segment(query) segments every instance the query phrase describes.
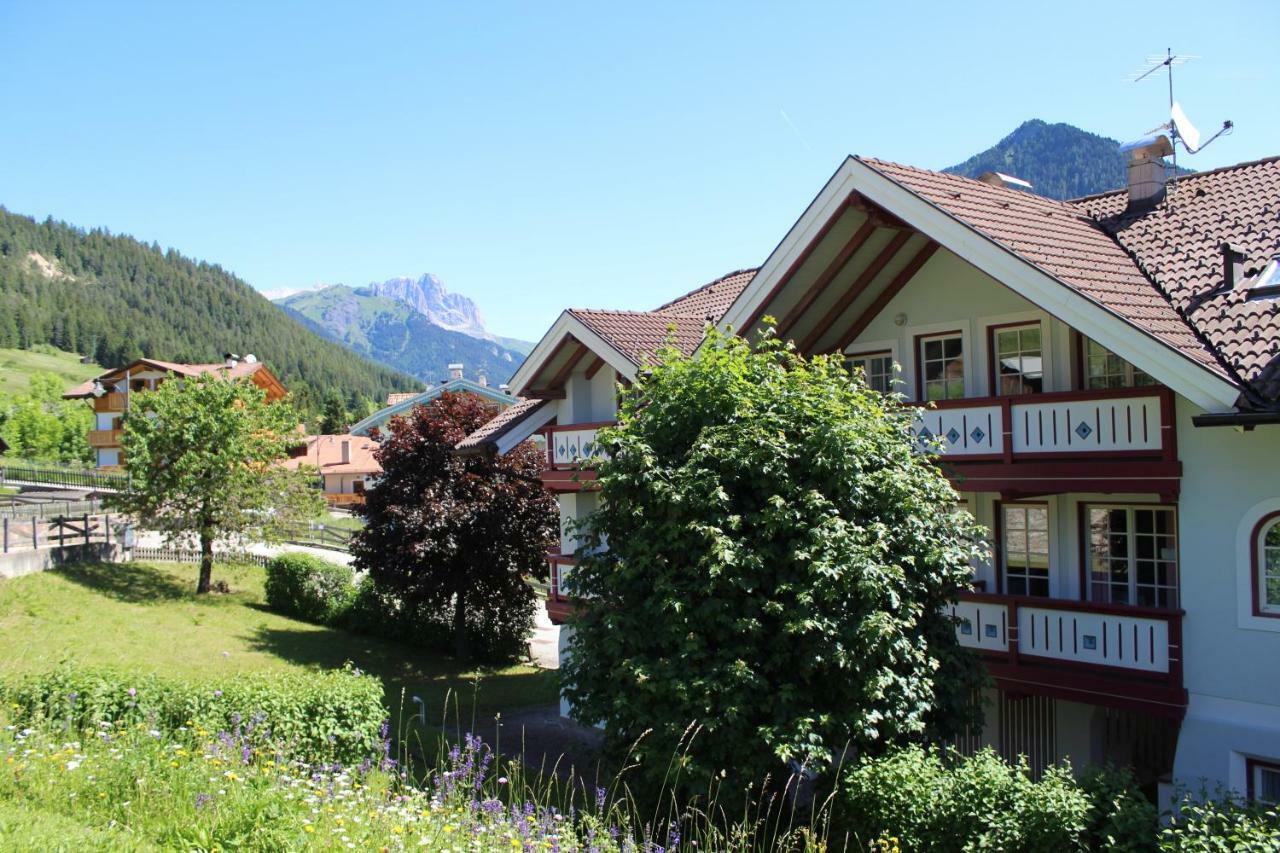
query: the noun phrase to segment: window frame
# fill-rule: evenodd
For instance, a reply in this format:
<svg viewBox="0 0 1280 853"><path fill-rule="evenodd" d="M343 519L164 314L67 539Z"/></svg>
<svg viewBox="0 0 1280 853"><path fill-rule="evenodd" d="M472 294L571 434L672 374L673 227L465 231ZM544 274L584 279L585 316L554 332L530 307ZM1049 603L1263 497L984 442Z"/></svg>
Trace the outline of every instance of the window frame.
<svg viewBox="0 0 1280 853"><path fill-rule="evenodd" d="M1177 504L1153 502L1135 502L1081 501L1080 506L1080 550L1081 558L1080 579L1081 599L1086 602L1162 610L1179 610L1181 606L1181 536L1180 517ZM1175 579L1173 587L1175 600L1171 607L1138 604L1134 601L1125 603L1098 600L1093 597L1092 547L1089 514L1092 509L1118 509L1127 511L1131 520L1133 511L1144 509L1155 509L1170 510L1173 521L1174 555L1173 563ZM1137 556L1135 548L1131 548L1129 556L1130 566L1130 591L1135 599L1138 585L1136 567ZM1128 534L1130 542L1135 542L1137 534L1136 524L1132 524Z"/></svg>
<svg viewBox="0 0 1280 853"><path fill-rule="evenodd" d="M989 374L988 379L991 396L1025 396L1046 392L1046 384L1048 360L1044 325L1040 319L987 325ZM1018 394L1004 394L1001 389L1000 378L1000 360L997 340L999 333L1009 331L1018 331L1035 327L1040 332L1041 386L1040 391L1023 391Z"/></svg>
<svg viewBox="0 0 1280 853"><path fill-rule="evenodd" d="M1121 360L1125 366L1125 383L1116 387L1130 389L1135 388L1160 387L1161 383L1154 378L1150 373L1134 365L1097 341L1089 337L1083 333L1077 332L1077 352L1078 390L1088 392L1114 390L1109 386L1101 388L1094 388L1089 386L1089 357L1088 348L1090 343L1095 344L1108 354ZM1140 373L1151 381L1140 385L1135 382L1135 373Z"/></svg>
<svg viewBox="0 0 1280 853"><path fill-rule="evenodd" d="M1053 580L1053 563L1054 559L1053 536L1053 508L1048 501L1018 500L1020 501L997 501L995 505L995 520L999 527L996 540L999 551L996 562L997 578L996 587L1000 595L1039 599L1054 597ZM1043 597L1030 592L1018 593L1009 593L1008 580L1008 558L1006 512L1009 507L1041 508L1045 511L1046 523L1045 533L1046 539L1046 576L1047 592Z"/></svg>
<svg viewBox="0 0 1280 853"><path fill-rule="evenodd" d="M1246 758L1246 798L1251 801L1280 806L1280 801L1262 800L1258 799L1261 775L1262 771L1270 771L1280 774L1280 764L1273 761L1251 758Z"/></svg>
<svg viewBox="0 0 1280 853"><path fill-rule="evenodd" d="M958 397L945 397L936 402L966 398L968 391L967 381L968 377L966 336L962 328L943 331L918 334L914 336L914 356L916 387L916 402L931 402L926 394L924 347L926 343L937 340L957 339L960 343L960 354L959 359L962 369L962 394Z"/></svg>
<svg viewBox="0 0 1280 853"><path fill-rule="evenodd" d="M887 358L890 363L890 371L888 375L888 388L880 393L893 393L895 384L900 384L901 380L898 374L897 363L892 350L885 348L844 354L845 362L850 368L851 373L855 362L864 361L868 362L872 359ZM870 380L872 375L864 366L864 374L867 380L868 387L878 390L872 385Z"/></svg>
<svg viewBox="0 0 1280 853"><path fill-rule="evenodd" d="M1264 602L1262 576L1265 569L1265 562L1262 558L1264 533L1274 526L1280 525L1280 509L1263 515L1253 527L1249 542L1251 559L1252 611L1254 616L1271 619L1280 619L1280 604L1268 606Z"/></svg>

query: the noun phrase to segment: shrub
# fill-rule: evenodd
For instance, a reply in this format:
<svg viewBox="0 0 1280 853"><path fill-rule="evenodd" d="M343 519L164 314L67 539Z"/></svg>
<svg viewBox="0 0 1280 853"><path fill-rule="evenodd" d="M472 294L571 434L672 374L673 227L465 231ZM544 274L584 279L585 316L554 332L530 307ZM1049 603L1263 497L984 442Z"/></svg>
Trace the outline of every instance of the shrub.
<svg viewBox="0 0 1280 853"><path fill-rule="evenodd" d="M103 722L136 723L165 732L193 726L213 732L232 731L249 725L268 732L270 740L293 756L314 761L356 762L378 751L382 745L380 729L386 717L381 682L350 668L320 673L247 673L221 684L174 679L110 669L88 669L66 666L48 673L24 677L2 688L16 719L27 724L53 723L83 731L94 730Z"/></svg>
<svg viewBox="0 0 1280 853"><path fill-rule="evenodd" d="M330 624L341 621L357 595L352 569L308 554L289 552L276 557L267 563L265 589L268 607L279 613L313 623Z"/></svg>
<svg viewBox="0 0 1280 853"><path fill-rule="evenodd" d="M1156 850L1158 815L1155 805L1139 791L1137 781L1129 768L1107 767L1087 770L1079 782L1091 802L1089 833L1093 846L1097 849L1143 853Z"/></svg>
<svg viewBox="0 0 1280 853"><path fill-rule="evenodd" d="M1244 803L1229 794L1215 800L1184 797L1168 826L1159 835L1159 849L1171 853L1209 853L1213 851L1272 851L1280 849L1280 809L1259 804Z"/></svg>
<svg viewBox="0 0 1280 853"><path fill-rule="evenodd" d="M862 839L897 838L903 850L948 853L977 849L1006 850L1086 850L1090 802L1071 777L1069 768L1050 768L1039 782L1032 780L1025 762L1011 766L988 748L969 758L954 753L911 746L880 757L866 757L843 775L834 804L835 820Z"/></svg>

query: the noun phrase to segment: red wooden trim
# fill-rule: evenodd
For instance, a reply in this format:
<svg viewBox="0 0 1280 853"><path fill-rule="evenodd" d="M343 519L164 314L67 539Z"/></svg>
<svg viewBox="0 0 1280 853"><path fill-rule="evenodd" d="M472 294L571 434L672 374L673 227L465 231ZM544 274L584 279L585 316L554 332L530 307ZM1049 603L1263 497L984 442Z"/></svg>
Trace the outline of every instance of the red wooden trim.
<svg viewBox="0 0 1280 853"><path fill-rule="evenodd" d="M1043 388L1046 363L1043 326L1040 320L990 324L986 327L988 348L989 384L989 390L992 396L1012 396L1018 399L1034 395L1037 399L1044 394ZM998 370L999 358L998 350L995 344L996 332L1000 330L1015 328L1029 328L1034 326L1041 329L1042 388L1041 392L1026 392L1020 395L1000 395L999 374Z"/></svg>
<svg viewBox="0 0 1280 853"><path fill-rule="evenodd" d="M1248 800L1253 801L1258 797L1254 779L1257 770L1272 770L1280 773L1280 763L1260 759L1250 758L1246 758L1246 796Z"/></svg>
<svg viewBox="0 0 1280 853"><path fill-rule="evenodd" d="M1125 672L1121 678L1093 677L1035 665L1013 665L988 659L986 666L998 688L1010 692L1038 695L1078 702L1143 712L1177 720L1185 716L1187 697L1186 688L1165 686L1157 683L1131 681Z"/></svg>
<svg viewBox="0 0 1280 853"><path fill-rule="evenodd" d="M586 346L574 338L569 338L575 341L578 346L548 384L548 388L560 388L571 374L573 370L581 359L590 351Z"/></svg>
<svg viewBox="0 0 1280 853"><path fill-rule="evenodd" d="M1264 515L1255 525L1251 533L1250 541L1252 577L1252 608L1254 616L1266 618L1280 618L1280 611L1274 612L1265 611L1262 607L1261 588L1260 582L1261 578L1262 564L1259 558L1262 549L1261 544L1261 536L1265 529L1274 521L1280 518L1280 510Z"/></svg>
<svg viewBox="0 0 1280 853"><path fill-rule="evenodd" d="M778 325L777 331L780 338L792 327L847 265L878 228L876 219L869 216L811 285Z"/></svg>
<svg viewBox="0 0 1280 853"><path fill-rule="evenodd" d="M604 359L596 355L591 363L586 370L584 375L587 380L591 380L594 376L605 363Z"/></svg>
<svg viewBox="0 0 1280 853"><path fill-rule="evenodd" d="M587 468L547 468L542 471L540 477L545 488L554 492L575 492L591 490L599 487L596 483L597 474L595 470Z"/></svg>
<svg viewBox="0 0 1280 853"><path fill-rule="evenodd" d="M737 332L745 337L756 325L772 303L823 241L835 225L851 207L853 200L851 196L845 198L815 236L790 266Z"/></svg>
<svg viewBox="0 0 1280 853"><path fill-rule="evenodd" d="M554 432L591 429L596 429L617 425L617 420L609 420L605 421L587 422L569 424L557 424L549 427L544 431L549 433Z"/></svg>
<svg viewBox="0 0 1280 853"><path fill-rule="evenodd" d="M884 309L887 305L919 271L940 247L938 243L929 240L855 321L840 338L840 349L847 348Z"/></svg>
<svg viewBox="0 0 1280 853"><path fill-rule="evenodd" d="M934 401L934 405L939 408L954 408L971 406L996 405L1005 399L1013 403L1035 404L1112 399L1134 397L1171 397L1172 393L1167 387L1161 386L1138 387L1084 391L1047 392L1031 395L1005 395L982 397L968 397L942 401ZM927 338L943 337L959 334L959 331L920 335L916 336L917 340Z"/></svg>
<svg viewBox="0 0 1280 853"><path fill-rule="evenodd" d="M544 388L530 388L524 391L521 395L530 398L535 398L544 400L557 399L563 399L567 396L564 388L542 387Z"/></svg>
<svg viewBox="0 0 1280 853"><path fill-rule="evenodd" d="M1167 461L1177 460L1177 439L1175 425L1176 417L1173 394L1166 389L1161 389L1167 392L1160 395L1161 427L1161 445L1163 449L1163 458Z"/></svg>
<svg viewBox="0 0 1280 853"><path fill-rule="evenodd" d="M916 386L914 390L916 399L921 403L931 402L924 399L923 362L921 345L924 341L939 338L959 337L961 341L961 354L962 364L967 355L965 348L963 329L921 334L913 336L913 354L915 365L915 374ZM937 408L945 408L939 403L948 402L957 407L969 405L991 405L997 398L972 398L962 397L955 400L943 401L931 401ZM987 402L976 402L983 399ZM966 402L970 400L975 402Z"/></svg>
<svg viewBox="0 0 1280 853"><path fill-rule="evenodd" d="M898 253L915 233L909 230L903 230L898 232L840 297L832 307L825 312L825 320L821 320L798 347L802 352L808 353L816 343L829 332L833 325Z"/></svg>
<svg viewBox="0 0 1280 853"><path fill-rule="evenodd" d="M577 604L566 599L551 599L549 598L545 604L548 615L553 624L560 625L564 624L577 610Z"/></svg>
<svg viewBox="0 0 1280 853"><path fill-rule="evenodd" d="M956 594L956 600L978 603L987 603L1008 606L1015 604L1031 607L1063 610L1075 612L1096 613L1138 618L1159 619L1168 622L1179 620L1186 612L1180 608L1163 608L1084 601L1073 599L1030 596L1016 596L1000 594L961 591Z"/></svg>

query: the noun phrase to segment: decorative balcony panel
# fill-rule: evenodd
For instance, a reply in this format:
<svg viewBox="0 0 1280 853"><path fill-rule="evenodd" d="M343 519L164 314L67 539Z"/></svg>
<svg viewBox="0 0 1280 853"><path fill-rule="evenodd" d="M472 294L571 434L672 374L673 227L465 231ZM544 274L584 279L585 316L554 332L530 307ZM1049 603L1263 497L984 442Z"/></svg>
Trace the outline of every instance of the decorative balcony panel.
<svg viewBox="0 0 1280 853"><path fill-rule="evenodd" d="M594 423L552 427L548 432L548 448L549 462L552 467L562 467L577 466L590 467L592 460L607 458L607 454L598 446L596 438L599 429L613 423Z"/></svg>
<svg viewBox="0 0 1280 853"><path fill-rule="evenodd" d="M1018 611L1018 641L1021 654L1148 672L1169 673L1169 622L1167 618L1143 618L1135 615L1070 611L1049 606L1032 608L1023 606Z"/></svg>
<svg viewBox="0 0 1280 853"><path fill-rule="evenodd" d="M90 446L96 448L112 448L120 446L122 433L120 429L113 430L89 430L87 433L87 441Z"/></svg>
<svg viewBox="0 0 1280 853"><path fill-rule="evenodd" d="M961 646L980 650L1008 652L1008 641L1009 613L1006 605L985 601L981 602L960 600L951 606L951 614L959 620L957 627L957 638Z"/></svg>

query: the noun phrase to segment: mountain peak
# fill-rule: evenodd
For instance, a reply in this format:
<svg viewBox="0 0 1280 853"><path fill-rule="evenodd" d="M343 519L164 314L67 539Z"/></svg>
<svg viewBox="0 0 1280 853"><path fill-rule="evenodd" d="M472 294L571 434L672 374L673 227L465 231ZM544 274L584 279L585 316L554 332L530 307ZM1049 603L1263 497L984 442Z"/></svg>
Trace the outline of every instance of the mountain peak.
<svg viewBox="0 0 1280 853"><path fill-rule="evenodd" d="M373 283L356 291L362 295L381 296L394 299L409 306L419 313L424 315L435 325L475 337L489 339L495 337L487 331L482 314L473 301L463 295L449 292L439 277L427 272L416 279L409 277L397 277L378 283Z"/></svg>

